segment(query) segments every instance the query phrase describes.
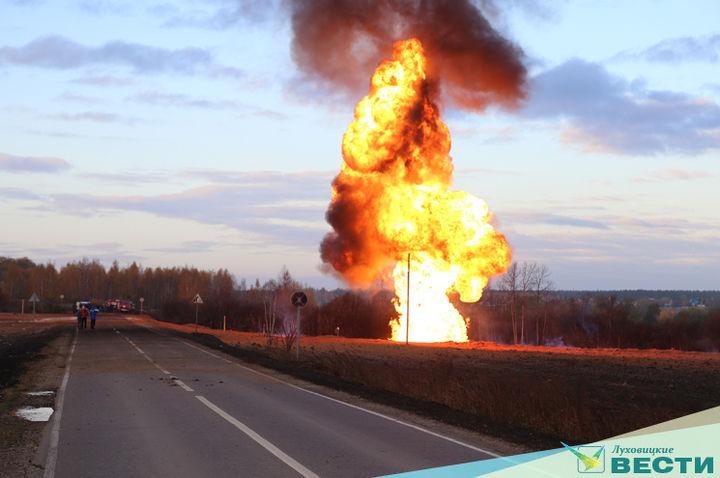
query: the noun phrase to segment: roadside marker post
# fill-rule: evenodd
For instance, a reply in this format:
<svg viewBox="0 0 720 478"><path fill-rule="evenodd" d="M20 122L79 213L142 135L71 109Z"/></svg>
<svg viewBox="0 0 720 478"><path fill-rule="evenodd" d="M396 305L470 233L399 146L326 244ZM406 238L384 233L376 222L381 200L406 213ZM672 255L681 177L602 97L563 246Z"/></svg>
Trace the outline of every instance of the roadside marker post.
<svg viewBox="0 0 720 478"><path fill-rule="evenodd" d="M291 302L296 308L296 335L295 350L296 360L300 359L299 358L299 351L301 330L300 325L300 309L306 305L308 301L306 294L302 291L298 291L293 294L291 298Z"/></svg>
<svg viewBox="0 0 720 478"><path fill-rule="evenodd" d="M224 315L223 318L223 331L226 331L226 315Z"/></svg>
<svg viewBox="0 0 720 478"><path fill-rule="evenodd" d="M198 331L198 317L199 305L203 303L203 301L199 293L197 293L194 298L192 302L196 305L195 324L195 333L199 332Z"/></svg>
<svg viewBox="0 0 720 478"><path fill-rule="evenodd" d="M25 299L21 299L21 315L24 315L24 309Z"/></svg>
<svg viewBox="0 0 720 478"><path fill-rule="evenodd" d="M40 302L40 300L38 296L34 291L30 299L29 298L29 302L31 302L33 307L33 316L36 312L36 303Z"/></svg>

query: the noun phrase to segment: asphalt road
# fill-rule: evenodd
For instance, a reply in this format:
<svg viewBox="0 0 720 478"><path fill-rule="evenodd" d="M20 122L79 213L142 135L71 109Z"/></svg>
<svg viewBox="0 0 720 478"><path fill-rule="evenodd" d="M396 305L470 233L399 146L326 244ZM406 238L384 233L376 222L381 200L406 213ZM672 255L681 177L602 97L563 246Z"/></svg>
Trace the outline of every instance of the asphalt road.
<svg viewBox="0 0 720 478"><path fill-rule="evenodd" d="M99 319L96 330L82 330L77 335L64 390L60 390L58 407L51 435L45 476L66 477L221 477L374 476L491 458L480 450L373 413L361 408L331 399L253 370L236 359L170 335L159 334L122 319Z"/></svg>

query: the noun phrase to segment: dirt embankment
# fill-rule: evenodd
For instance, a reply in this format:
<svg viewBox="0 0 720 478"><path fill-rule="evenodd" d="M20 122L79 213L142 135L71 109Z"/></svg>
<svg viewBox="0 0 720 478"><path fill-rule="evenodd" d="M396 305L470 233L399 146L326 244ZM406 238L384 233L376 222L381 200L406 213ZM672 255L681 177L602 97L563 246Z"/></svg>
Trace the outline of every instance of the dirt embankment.
<svg viewBox="0 0 720 478"><path fill-rule="evenodd" d="M265 348L265 338L259 334L219 331L200 327L201 334L190 337L245 359L313 381L343 389L483 432L531 443L556 446L559 439L580 443L605 438L720 405L720 354L676 351L556 348L504 346L489 343L404 345L386 341L327 337L302 337L301 359L297 363L278 341L272 349ZM133 320L190 335L195 327L164 323L144 318Z"/></svg>
<svg viewBox="0 0 720 478"><path fill-rule="evenodd" d="M31 476L37 472L39 464L33 462L46 422L30 422L15 415L20 407L53 407L73 331L74 323L72 317L62 316L0 314L0 462L2 466L1 475L17 477Z"/></svg>

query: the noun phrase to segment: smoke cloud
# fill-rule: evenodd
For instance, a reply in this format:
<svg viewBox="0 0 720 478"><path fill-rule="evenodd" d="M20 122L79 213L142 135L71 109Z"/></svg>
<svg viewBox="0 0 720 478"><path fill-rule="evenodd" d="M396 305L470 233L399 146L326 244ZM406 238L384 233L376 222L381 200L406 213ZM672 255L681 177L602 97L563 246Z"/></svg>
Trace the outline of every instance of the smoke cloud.
<svg viewBox="0 0 720 478"><path fill-rule="evenodd" d="M366 90L369 76L381 59L389 57L394 41L415 37L422 42L430 60L431 76L439 80L444 97L458 107L468 110L481 110L493 103L512 108L525 96L526 70L522 62L523 54L519 47L502 37L491 25L471 0L291 0L294 60L302 72L311 78L321 80L354 92Z"/></svg>

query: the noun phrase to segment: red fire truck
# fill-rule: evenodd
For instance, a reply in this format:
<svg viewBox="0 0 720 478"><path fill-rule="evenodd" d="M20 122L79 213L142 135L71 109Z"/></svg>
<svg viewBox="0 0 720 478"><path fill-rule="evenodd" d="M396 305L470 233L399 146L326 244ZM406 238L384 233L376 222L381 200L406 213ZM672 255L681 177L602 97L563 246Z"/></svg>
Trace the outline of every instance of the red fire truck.
<svg viewBox="0 0 720 478"><path fill-rule="evenodd" d="M115 311L125 313L131 313L135 311L135 306L133 302L129 300L117 299L109 299L104 302L104 307L106 311Z"/></svg>

